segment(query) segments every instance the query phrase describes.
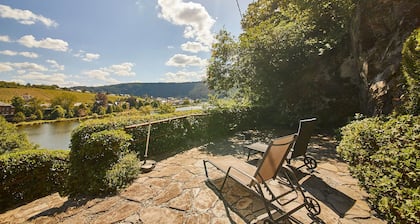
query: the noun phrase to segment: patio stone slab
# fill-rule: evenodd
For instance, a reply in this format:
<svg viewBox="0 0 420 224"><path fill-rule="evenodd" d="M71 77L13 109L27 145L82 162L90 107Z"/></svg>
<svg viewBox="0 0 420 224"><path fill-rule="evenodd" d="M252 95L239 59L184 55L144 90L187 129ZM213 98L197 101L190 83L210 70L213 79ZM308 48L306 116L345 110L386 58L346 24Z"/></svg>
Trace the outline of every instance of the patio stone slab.
<svg viewBox="0 0 420 224"><path fill-rule="evenodd" d="M243 140L232 138L188 150L158 162L155 168L151 172L142 174L129 186L118 194L110 197L76 201L54 194L0 214L0 223L83 223L164 224L168 223L179 224L197 224L255 223L262 223L259 219L264 215L263 204L255 195L228 178L224 191L217 194L214 189L209 187L204 172L203 159L211 159L232 156L246 161L246 152L242 146L250 143ZM300 183L305 190L305 194L314 198L320 203L321 213L318 217L318 222L343 224L358 223L375 223L382 224L387 222L376 218L365 200L368 195L358 185L358 181L351 177L346 164L337 160L335 149L337 142L327 136L318 136L312 139L311 155L317 158L318 166L312 173L304 167L296 171ZM293 214L290 218L302 223L310 223L316 221L307 216L307 211L303 208ZM302 164L302 160L296 158L291 165ZM214 175L216 184L220 184L220 175ZM252 155L253 159L258 159L258 155ZM216 172L214 168L208 172Z"/></svg>

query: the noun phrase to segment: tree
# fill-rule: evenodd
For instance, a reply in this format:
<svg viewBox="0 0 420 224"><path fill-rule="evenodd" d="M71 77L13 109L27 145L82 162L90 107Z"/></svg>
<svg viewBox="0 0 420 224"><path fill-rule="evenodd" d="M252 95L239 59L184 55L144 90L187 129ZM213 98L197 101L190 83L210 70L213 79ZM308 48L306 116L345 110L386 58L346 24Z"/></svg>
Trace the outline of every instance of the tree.
<svg viewBox="0 0 420 224"><path fill-rule="evenodd" d="M151 105L147 105L145 106L141 106L139 109L140 113L144 114L145 115L150 115L153 110L153 107Z"/></svg>
<svg viewBox="0 0 420 224"><path fill-rule="evenodd" d="M67 111L71 110L72 109L75 102L76 102L77 98L76 96L70 93L66 92L65 92L60 95L53 98L51 102L53 107L58 105L60 106Z"/></svg>
<svg viewBox="0 0 420 224"><path fill-rule="evenodd" d="M39 110L36 110L34 115L36 116L36 119L41 120L44 118L44 115L42 110L41 109L37 109Z"/></svg>
<svg viewBox="0 0 420 224"><path fill-rule="evenodd" d="M32 115L35 115L36 118L36 111L41 110L42 110L41 103L42 103L41 100L40 100L35 97L32 97L27 103L24 108L25 114L28 117Z"/></svg>
<svg viewBox="0 0 420 224"><path fill-rule="evenodd" d="M75 113L74 111L75 116L80 117L84 117L90 114L90 110L87 106L87 105L82 103L82 104L78 105L80 106L75 107Z"/></svg>
<svg viewBox="0 0 420 224"><path fill-rule="evenodd" d="M310 59L324 55L329 51L333 50L341 44L347 35L350 18L354 5L352 0L337 0L321 1L299 0L260 0L249 5L248 9L241 22L244 31L236 42L224 29L216 36L216 42L212 47L212 54L208 68L208 83L210 88L220 95L232 95L247 98L255 104L278 107L283 104L285 108L291 106L297 101L307 98L296 93L296 86L289 83L297 83L302 77L300 72ZM297 88L313 91L310 86Z"/></svg>
<svg viewBox="0 0 420 224"><path fill-rule="evenodd" d="M13 103L10 103L14 106L15 110L15 113L22 112L24 112L24 108L25 102L23 98L18 96L14 96L11 101Z"/></svg>
<svg viewBox="0 0 420 224"><path fill-rule="evenodd" d="M53 119L64 118L66 114L64 108L63 109L60 105L56 105L51 113L51 119Z"/></svg>
<svg viewBox="0 0 420 224"><path fill-rule="evenodd" d="M93 107L93 112L102 115L100 114L105 114L107 106L108 106L108 99L106 94L104 93L97 93L95 96L95 101ZM103 110L105 111L102 111Z"/></svg>
<svg viewBox="0 0 420 224"><path fill-rule="evenodd" d="M129 104L131 109L132 108L138 108L139 104L137 98L133 96L131 96L126 100Z"/></svg>
<svg viewBox="0 0 420 224"><path fill-rule="evenodd" d="M19 149L23 149L22 150L34 148L34 147L28 140L26 135L22 134L19 133L14 125L9 123L1 116L0 117L0 155L4 153ZM18 112L21 113L23 116L23 112Z"/></svg>
<svg viewBox="0 0 420 224"><path fill-rule="evenodd" d="M26 118L25 114L21 111L20 111L16 113L15 112L13 119L14 122L21 122L26 120Z"/></svg>
<svg viewBox="0 0 420 224"><path fill-rule="evenodd" d="M408 98L406 106L408 113L415 115L420 115L420 28L416 28L412 33L407 39L403 45L402 56L402 71L408 85Z"/></svg>
<svg viewBox="0 0 420 224"><path fill-rule="evenodd" d="M168 103L163 103L159 106L158 110L160 114L172 113L175 112L175 108L176 109L172 104Z"/></svg>

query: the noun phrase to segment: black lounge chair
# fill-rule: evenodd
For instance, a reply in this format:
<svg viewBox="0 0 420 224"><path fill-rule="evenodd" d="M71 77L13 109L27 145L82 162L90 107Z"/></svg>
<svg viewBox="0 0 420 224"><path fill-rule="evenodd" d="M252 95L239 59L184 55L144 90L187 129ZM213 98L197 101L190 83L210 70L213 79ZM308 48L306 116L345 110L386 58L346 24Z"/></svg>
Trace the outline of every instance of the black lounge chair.
<svg viewBox="0 0 420 224"><path fill-rule="evenodd" d="M312 170L317 167L317 163L315 159L307 155L306 154L309 141L315 127L316 118L300 120L297 134L297 138L291 150L291 154L288 156L287 161L289 165L292 158L293 159L302 156L304 157L304 165L296 168L298 169L304 166ZM264 153L267 149L269 145L259 142L244 146L248 149L248 161L252 150L253 152L260 153Z"/></svg>
<svg viewBox="0 0 420 224"><path fill-rule="evenodd" d="M320 212L320 207L318 203L315 199L305 196L291 168L282 166L295 140L296 136L295 134L276 139L271 142L265 152L258 166L251 165L244 161L233 157L228 157L217 158L210 160L203 160L207 181L215 188L220 197L229 177L257 195L258 199L261 199L264 204L265 212L264 223L275 223L288 217L293 213L304 207L308 210L311 216L317 216ZM223 176L218 176L219 180L223 177L223 181L219 187L209 176L209 171L211 166L217 168L213 170L212 176L214 177L214 173L223 174ZM272 184L271 180L275 180L276 185ZM283 175L276 175L279 173Z"/></svg>

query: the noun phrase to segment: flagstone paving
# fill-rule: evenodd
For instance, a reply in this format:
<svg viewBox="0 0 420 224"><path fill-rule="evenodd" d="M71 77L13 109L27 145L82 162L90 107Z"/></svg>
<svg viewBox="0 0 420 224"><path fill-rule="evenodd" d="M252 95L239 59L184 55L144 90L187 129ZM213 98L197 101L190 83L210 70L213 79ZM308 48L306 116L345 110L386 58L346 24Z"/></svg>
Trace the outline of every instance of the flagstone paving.
<svg viewBox="0 0 420 224"><path fill-rule="evenodd" d="M219 195L207 184L203 166L203 159L231 156L246 160L246 152L243 148L244 144L251 143L236 137L188 150L160 161L152 172L142 174L128 187L117 195L103 198L81 199L71 199L53 194L7 212L0 214L0 223L118 223L127 224L131 223L148 224L162 223L185 224L206 224L243 223L256 222L261 214L262 204L254 195L233 181L228 181L226 191ZM297 170L297 175L306 195L317 199L321 208L321 212L316 219L310 218L304 208L293 214L286 222L309 223L387 223L376 217L366 202L367 194L358 185L356 180L350 176L347 165L339 160L335 152L336 142L327 136L318 135L311 139L309 154L316 158L318 166L313 173L304 168ZM296 160L291 165L298 166L303 162ZM257 159L259 155L254 155L251 159Z"/></svg>

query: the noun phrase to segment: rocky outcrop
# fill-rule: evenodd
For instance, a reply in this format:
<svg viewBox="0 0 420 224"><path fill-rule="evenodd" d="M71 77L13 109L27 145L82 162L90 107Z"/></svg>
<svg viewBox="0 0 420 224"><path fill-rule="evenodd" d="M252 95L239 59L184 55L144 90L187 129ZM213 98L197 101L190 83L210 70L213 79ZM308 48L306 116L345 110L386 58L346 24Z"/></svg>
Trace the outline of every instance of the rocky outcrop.
<svg viewBox="0 0 420 224"><path fill-rule="evenodd" d="M329 124L338 125L343 124L356 113L360 113L371 116L390 113L403 102L405 83L401 70L401 53L403 44L414 29L420 26L420 0L369 0L367 1L359 1L354 11L349 29L349 35L337 48L325 53L322 57L312 58L302 71L303 77L299 86L305 86L310 89L309 94L304 95L305 90L299 89L300 99L311 99L310 103L315 104L311 110L320 120L322 124Z"/></svg>
<svg viewBox="0 0 420 224"><path fill-rule="evenodd" d="M351 76L353 80L359 88L359 99L361 112L367 115L389 114L400 101L403 94L402 88L403 88L404 79L400 71L401 56L401 52L404 41L415 28L420 26L420 1L416 0L371 0L369 1L360 1L355 11L350 32L350 51L348 57L343 60L341 74L344 76ZM356 69L350 72L350 68Z"/></svg>

